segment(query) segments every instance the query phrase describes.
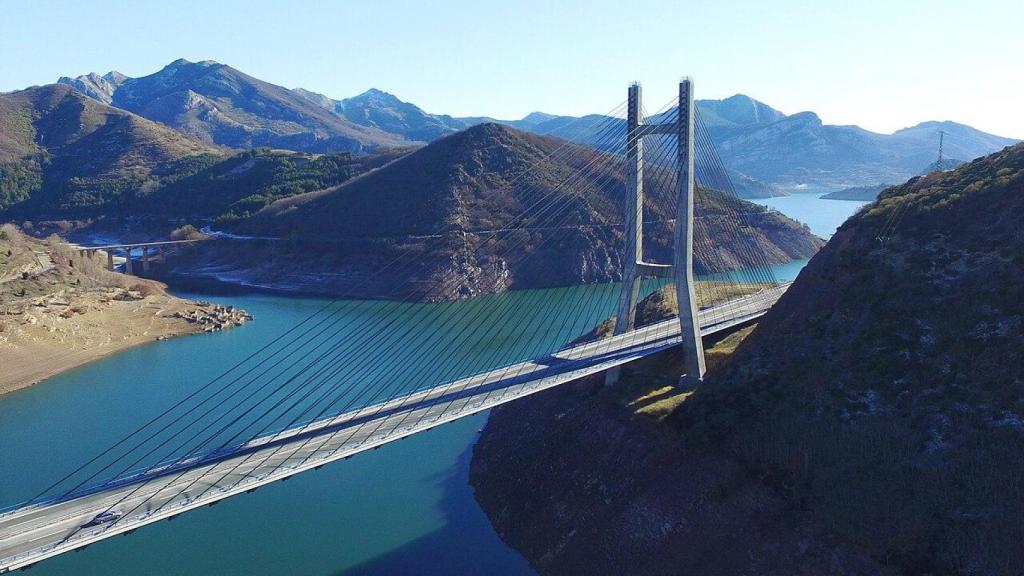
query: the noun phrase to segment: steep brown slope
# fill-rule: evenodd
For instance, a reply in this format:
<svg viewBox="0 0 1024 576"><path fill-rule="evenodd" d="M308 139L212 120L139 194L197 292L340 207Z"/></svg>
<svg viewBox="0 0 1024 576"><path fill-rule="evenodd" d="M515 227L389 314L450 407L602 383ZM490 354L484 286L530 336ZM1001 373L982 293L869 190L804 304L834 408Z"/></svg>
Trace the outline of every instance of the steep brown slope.
<svg viewBox="0 0 1024 576"><path fill-rule="evenodd" d="M294 234L321 239L436 234L501 228L523 210L559 192L572 207L564 207L564 212L575 212L565 223L611 223L617 215L613 197L615 187L621 187L622 178L610 173L611 162L601 163L587 181L574 183L575 196L561 191L558 187L597 156L590 149L492 124L484 124L442 139L344 187L300 197L274 205L241 229L266 234ZM550 218L534 221L535 226L552 225L562 220L552 209ZM547 157L565 144L556 160Z"/></svg>
<svg viewBox="0 0 1024 576"><path fill-rule="evenodd" d="M710 380L705 393L682 414L682 421L717 438L750 465L780 485L791 485L812 513L830 523L840 535L911 572L943 571L979 574L1017 574L1024 570L1024 490L1024 375L1024 145L1017 145L954 170L921 177L884 192L878 201L842 227L723 371Z"/></svg>
<svg viewBox="0 0 1024 576"><path fill-rule="evenodd" d="M496 409L475 451L471 478L480 500L499 532L546 574L1020 574L1024 565L1024 457L1024 287L1024 145L1017 145L951 172L917 178L883 193L879 201L849 220L805 269L791 289L730 358L691 396L677 396L664 387L680 369L672 354L640 363L629 371L622 387L608 390L593 380ZM645 407L669 401L680 407L658 425L642 414Z"/></svg>

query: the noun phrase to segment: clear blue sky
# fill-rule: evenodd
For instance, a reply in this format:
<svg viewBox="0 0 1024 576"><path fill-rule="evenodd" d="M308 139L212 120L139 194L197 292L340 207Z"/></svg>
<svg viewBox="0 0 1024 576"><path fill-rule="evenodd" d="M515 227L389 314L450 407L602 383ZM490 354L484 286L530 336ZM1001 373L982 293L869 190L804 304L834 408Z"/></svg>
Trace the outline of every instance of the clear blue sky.
<svg viewBox="0 0 1024 576"><path fill-rule="evenodd" d="M0 92L55 81L58 76L117 70L132 76L148 75L176 58L219 60L254 76L289 87L304 87L339 99L377 86L432 112L516 118L535 110L575 115L605 111L621 101L630 80L642 81L649 110L668 100L680 75L693 75L701 99L746 93L788 113L813 109L829 124L854 124L885 133L929 119L960 121L997 134L1024 138L1024 63L1021 59L1024 7L1020 0L714 1L681 0L619 1L376 0L305 2L195 0L109 1L5 0L0 7Z"/></svg>

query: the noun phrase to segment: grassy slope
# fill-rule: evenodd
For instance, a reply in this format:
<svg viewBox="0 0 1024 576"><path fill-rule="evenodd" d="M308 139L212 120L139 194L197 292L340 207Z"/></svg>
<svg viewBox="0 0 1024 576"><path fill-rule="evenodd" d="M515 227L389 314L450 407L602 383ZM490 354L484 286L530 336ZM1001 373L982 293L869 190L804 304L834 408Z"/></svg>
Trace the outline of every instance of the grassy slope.
<svg viewBox="0 0 1024 576"><path fill-rule="evenodd" d="M1019 369L1024 363L1024 247L1020 216L1024 211L1024 145L1017 145L951 172L920 177L883 193L877 202L845 224L722 371L714 375L676 417L692 436L711 437L843 537L911 573L930 571L997 574L1020 573L1024 568L1020 544L1024 539L1024 391ZM889 235L884 247L876 236Z"/></svg>
<svg viewBox="0 0 1024 576"><path fill-rule="evenodd" d="M190 170L148 193L144 201L136 206L136 212L154 216L182 218L194 221L216 220L217 227L231 227L248 218L276 200L337 185L357 175L373 169L403 153L399 151L369 156L357 156L347 152L320 154L297 153L281 150L255 149L240 153L223 160L214 160L194 170Z"/></svg>
<svg viewBox="0 0 1024 576"><path fill-rule="evenodd" d="M473 451L470 478L476 497L500 536L522 553L541 574L648 575L700 574L710 576L758 575L763 576L880 576L893 574L853 547L836 539L821 523L797 513L784 494L763 483L735 458L714 448L687 441L684 430L665 422L695 394L674 389L683 363L677 348L626 365L616 387L606 387L600 374L495 409ZM715 365L728 357L748 332L748 328L707 346L708 365ZM655 319L664 311L663 298L655 297L641 307Z"/></svg>
<svg viewBox="0 0 1024 576"><path fill-rule="evenodd" d="M81 95L67 86L51 85L0 95L0 211L13 208L19 211L93 211L112 205L122 205L135 193L159 180L162 172L181 170L175 164L205 155L212 157L222 154L220 150L199 143L173 130Z"/></svg>

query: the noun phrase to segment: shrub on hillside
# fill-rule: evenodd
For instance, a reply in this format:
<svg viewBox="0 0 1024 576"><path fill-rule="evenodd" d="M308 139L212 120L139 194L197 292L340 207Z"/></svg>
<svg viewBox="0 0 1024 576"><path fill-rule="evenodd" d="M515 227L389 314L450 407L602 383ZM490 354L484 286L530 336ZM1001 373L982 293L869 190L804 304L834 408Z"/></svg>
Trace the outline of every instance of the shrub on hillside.
<svg viewBox="0 0 1024 576"><path fill-rule="evenodd" d="M206 236L194 226L190 224L186 224L172 231L169 237L173 240L195 240L204 238Z"/></svg>

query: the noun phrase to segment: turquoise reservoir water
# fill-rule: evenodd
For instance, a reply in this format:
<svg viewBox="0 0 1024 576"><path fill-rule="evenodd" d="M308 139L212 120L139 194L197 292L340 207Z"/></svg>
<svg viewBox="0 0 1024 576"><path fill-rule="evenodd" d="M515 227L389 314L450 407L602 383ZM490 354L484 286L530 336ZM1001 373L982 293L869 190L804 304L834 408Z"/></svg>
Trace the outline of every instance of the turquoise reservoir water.
<svg viewBox="0 0 1024 576"><path fill-rule="evenodd" d="M523 558L501 542L476 504L467 481L470 452L487 415L480 414L265 488L198 511L40 563L31 573L43 575L159 575L526 574L533 573ZM247 294L213 297L185 294L240 306L254 313L257 321L225 333L175 339L138 347L54 377L38 385L0 397L0 506L22 501L242 357L322 306L323 300ZM448 321L471 316L473 304L463 304L457 313L444 306L412 305L401 312L445 327L431 355L417 359L412 372L379 372L379 376L395 376L395 385L406 389L550 349L610 315L618 289L615 284L557 291L557 308L574 310L561 321L553 308L535 308L532 303L553 301L551 291L535 291L491 299L494 312L518 319L495 338L458 341L458 324ZM762 202L808 222L816 233L825 236L860 205L799 195ZM391 308L389 303L352 303L349 333L364 334L368 324ZM802 261L776 267L776 277L791 280L803 265ZM382 366L396 365L393 359L371 356L363 360Z"/></svg>
<svg viewBox="0 0 1024 576"><path fill-rule="evenodd" d="M756 203L776 209L793 218L808 225L813 233L827 240L845 220L867 203L863 201L829 200L820 198L821 192L814 193L795 193L789 196L751 200Z"/></svg>
<svg viewBox="0 0 1024 576"><path fill-rule="evenodd" d="M324 468L196 512L41 563L33 568L35 574L69 575L268 574L530 574L526 561L499 540L475 502L467 480L469 452L486 415L476 415ZM215 299L244 307L255 314L255 322L221 334L185 337L138 347L49 379L44 383L0 397L0 437L3 443L0 503L9 504L23 499L106 446L249 351L321 307L324 301L260 295L239 295Z"/></svg>

